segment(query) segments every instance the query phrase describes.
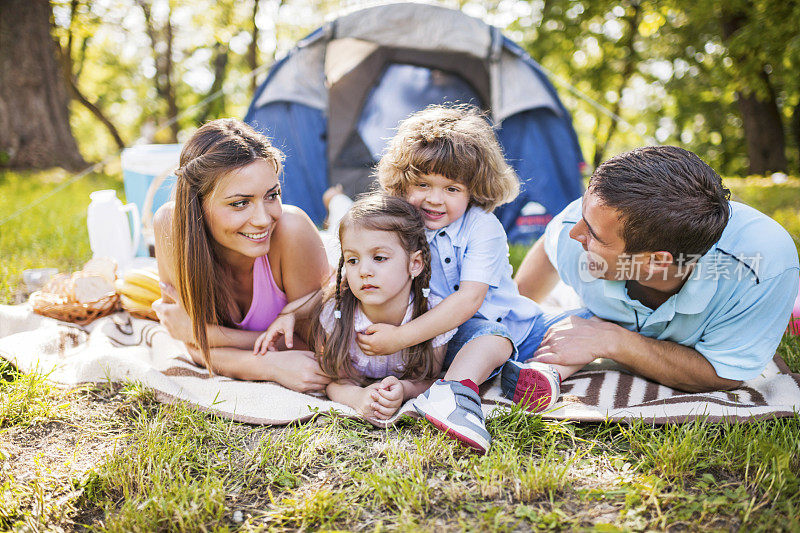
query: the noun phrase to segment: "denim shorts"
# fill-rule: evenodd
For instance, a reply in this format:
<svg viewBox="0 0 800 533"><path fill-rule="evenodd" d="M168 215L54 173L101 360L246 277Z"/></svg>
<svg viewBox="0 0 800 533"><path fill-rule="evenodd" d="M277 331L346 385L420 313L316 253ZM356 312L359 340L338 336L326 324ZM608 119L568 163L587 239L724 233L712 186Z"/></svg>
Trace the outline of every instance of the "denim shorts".
<svg viewBox="0 0 800 533"><path fill-rule="evenodd" d="M511 358L515 360L523 362L531 358L538 348L549 328L564 319L570 316L576 316L586 319L590 318L594 315L586 308L580 308L557 313L542 313L534 319L534 324L527 336L518 346L516 346Z"/></svg>
<svg viewBox="0 0 800 533"><path fill-rule="evenodd" d="M479 316L475 316L459 326L456 333L448 343L443 368L447 369L463 346L476 338L487 335L494 335L507 338L512 342L512 353L510 359L524 361L532 357L549 328L565 318L573 315L589 319L593 314L585 307L554 314L544 313L536 316L533 320L533 325L525 338L519 344L515 343L507 326L501 322L492 321ZM489 380L500 372L502 366L497 368L489 375Z"/></svg>

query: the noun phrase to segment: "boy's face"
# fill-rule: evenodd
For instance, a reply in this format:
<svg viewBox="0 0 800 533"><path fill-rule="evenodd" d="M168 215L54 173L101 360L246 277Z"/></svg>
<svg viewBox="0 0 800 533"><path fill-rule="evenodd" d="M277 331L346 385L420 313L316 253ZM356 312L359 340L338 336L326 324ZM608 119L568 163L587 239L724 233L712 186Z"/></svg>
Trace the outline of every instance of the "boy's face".
<svg viewBox="0 0 800 533"><path fill-rule="evenodd" d="M436 230L447 226L463 216L469 206L470 198L470 193L466 185L456 182L438 174L425 174L415 183L408 188L406 200L419 209L422 215L426 228L432 230Z"/></svg>

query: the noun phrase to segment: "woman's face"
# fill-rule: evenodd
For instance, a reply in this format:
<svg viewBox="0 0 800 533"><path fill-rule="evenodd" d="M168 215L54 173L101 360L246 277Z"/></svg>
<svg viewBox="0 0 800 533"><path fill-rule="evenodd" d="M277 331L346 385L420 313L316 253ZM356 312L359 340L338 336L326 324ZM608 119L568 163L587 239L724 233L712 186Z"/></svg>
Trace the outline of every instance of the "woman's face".
<svg viewBox="0 0 800 533"><path fill-rule="evenodd" d="M244 257L253 259L264 255L269 251L270 241L274 227L282 212L281 191L278 176L272 163L259 159L222 177L213 192L204 200L203 207L207 226L212 237L221 248L229 261L233 262Z"/></svg>

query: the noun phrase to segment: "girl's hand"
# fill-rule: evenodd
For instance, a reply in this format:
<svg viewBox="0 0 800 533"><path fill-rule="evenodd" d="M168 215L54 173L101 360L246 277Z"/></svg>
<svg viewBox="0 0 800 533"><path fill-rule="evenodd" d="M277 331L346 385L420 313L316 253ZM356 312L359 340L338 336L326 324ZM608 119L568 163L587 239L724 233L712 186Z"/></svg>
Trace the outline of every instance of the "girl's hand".
<svg viewBox="0 0 800 533"><path fill-rule="evenodd" d="M380 382L369 387L370 396L373 401L371 407L374 414L374 418L381 420L387 420L394 416L403 404L404 391L400 380L394 376L388 376ZM373 389L374 385L378 385Z"/></svg>
<svg viewBox="0 0 800 533"><path fill-rule="evenodd" d="M264 333L259 336L254 345L254 355L265 355L267 351L277 351L276 341L282 336L284 337L284 343L287 349L293 348L293 334L295 323L295 317L294 313L288 313L283 315L279 315L268 328Z"/></svg>
<svg viewBox="0 0 800 533"><path fill-rule="evenodd" d="M355 401L352 407L363 416L368 419L377 420L384 420L390 417L383 414L377 399L380 395L379 390L382 386L382 382L377 382L360 389L355 397Z"/></svg>
<svg viewBox="0 0 800 533"><path fill-rule="evenodd" d="M172 285L161 283L162 297L154 302L151 306L156 313L161 323L172 337L185 343L194 343L192 331L191 321L185 309L180 305L177 291Z"/></svg>
<svg viewBox="0 0 800 533"><path fill-rule="evenodd" d="M408 347L404 342L400 333L400 327L382 323L370 325L364 332L356 334L356 341L363 353L368 356L385 355L390 355Z"/></svg>

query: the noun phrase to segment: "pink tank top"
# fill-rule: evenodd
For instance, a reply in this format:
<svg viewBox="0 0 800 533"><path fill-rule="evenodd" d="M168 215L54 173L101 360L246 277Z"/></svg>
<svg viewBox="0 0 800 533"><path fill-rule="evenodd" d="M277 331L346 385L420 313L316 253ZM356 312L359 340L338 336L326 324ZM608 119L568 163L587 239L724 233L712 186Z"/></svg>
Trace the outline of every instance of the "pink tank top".
<svg viewBox="0 0 800 533"><path fill-rule="evenodd" d="M253 297L249 310L241 322L234 322L240 329L252 331L265 331L287 303L287 298L284 292L279 289L274 280L266 254L265 256L256 258L253 269Z"/></svg>

